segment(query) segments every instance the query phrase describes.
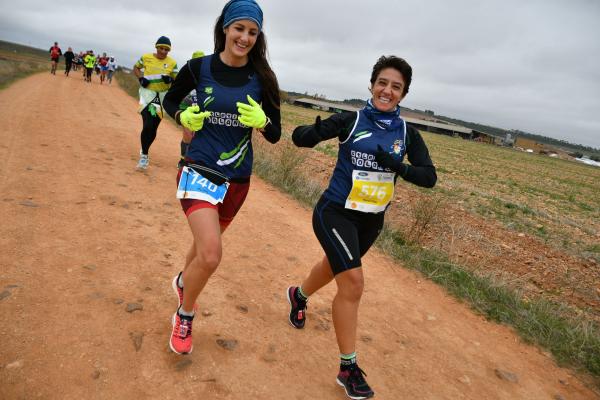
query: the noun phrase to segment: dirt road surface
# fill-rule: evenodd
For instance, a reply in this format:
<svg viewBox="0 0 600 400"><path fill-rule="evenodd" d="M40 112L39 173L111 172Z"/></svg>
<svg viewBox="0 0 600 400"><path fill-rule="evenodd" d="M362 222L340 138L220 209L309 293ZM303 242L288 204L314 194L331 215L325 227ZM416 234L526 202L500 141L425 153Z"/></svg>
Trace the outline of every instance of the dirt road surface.
<svg viewBox="0 0 600 400"><path fill-rule="evenodd" d="M142 119L136 113L136 102L115 86L85 85L79 76L39 74L18 82L0 92L0 333L0 399L17 399L345 399L344 392L334 381L339 361L329 307L336 288L328 287L310 299L307 326L303 331L294 330L287 321L286 286L298 283L321 253L311 227L311 212L255 177L245 206L224 237L224 259L199 300L200 310L194 326L194 352L189 356L174 355L167 347L176 300L169 283L180 269L192 236L174 194L180 135L177 128L164 121L150 153L151 165L146 173L135 172ZM404 269L374 249L365 258L366 288L361 306L358 349L360 362L378 399L600 399L583 381L567 369L559 368L548 354L521 342L509 328L490 323L417 274Z"/></svg>

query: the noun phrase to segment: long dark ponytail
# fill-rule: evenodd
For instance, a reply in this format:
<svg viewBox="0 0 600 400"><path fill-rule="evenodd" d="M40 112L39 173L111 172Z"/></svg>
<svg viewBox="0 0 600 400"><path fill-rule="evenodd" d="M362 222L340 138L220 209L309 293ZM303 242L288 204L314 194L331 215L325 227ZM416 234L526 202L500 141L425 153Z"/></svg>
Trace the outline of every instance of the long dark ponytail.
<svg viewBox="0 0 600 400"><path fill-rule="evenodd" d="M269 64L267 58L267 45L265 35L261 30L254 45L249 54L249 58L257 73L260 81L263 87L263 91L266 95L264 100L268 101L273 107L279 109L280 105L280 98L278 82L275 74ZM223 26L224 15L222 13L216 21L214 31L214 54L217 55L225 49L225 45L226 39Z"/></svg>

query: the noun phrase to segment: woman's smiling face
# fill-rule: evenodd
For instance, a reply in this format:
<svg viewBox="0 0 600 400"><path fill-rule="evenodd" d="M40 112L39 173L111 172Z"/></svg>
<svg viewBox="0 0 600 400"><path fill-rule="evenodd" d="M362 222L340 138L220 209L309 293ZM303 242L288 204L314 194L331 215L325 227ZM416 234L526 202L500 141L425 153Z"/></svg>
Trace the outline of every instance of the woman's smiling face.
<svg viewBox="0 0 600 400"><path fill-rule="evenodd" d="M240 20L234 22L226 28L224 30L226 36L225 51L235 58L246 58L255 44L260 31L256 23L250 20Z"/></svg>
<svg viewBox="0 0 600 400"><path fill-rule="evenodd" d="M401 73L394 68L385 68L380 72L371 88L373 106L380 111L387 112L395 110L398 105L405 95L403 95L405 84L404 78Z"/></svg>

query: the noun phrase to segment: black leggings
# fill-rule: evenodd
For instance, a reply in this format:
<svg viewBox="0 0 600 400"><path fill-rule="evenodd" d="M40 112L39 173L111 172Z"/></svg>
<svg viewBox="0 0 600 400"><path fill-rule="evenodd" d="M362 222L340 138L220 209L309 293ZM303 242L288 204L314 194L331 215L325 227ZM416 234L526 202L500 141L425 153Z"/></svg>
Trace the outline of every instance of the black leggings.
<svg viewBox="0 0 600 400"><path fill-rule="evenodd" d="M161 121L161 120L158 116L154 116L148 111L149 106L148 106L142 110L141 114L143 122L143 126L140 137L141 141L142 153L147 155L150 147L156 137L158 127Z"/></svg>
<svg viewBox="0 0 600 400"><path fill-rule="evenodd" d="M384 212L376 214L347 209L342 205L333 202L325 198L321 197L314 209L312 222L315 234L326 254L334 275L362 265L361 258L369 249L380 234L384 219Z"/></svg>

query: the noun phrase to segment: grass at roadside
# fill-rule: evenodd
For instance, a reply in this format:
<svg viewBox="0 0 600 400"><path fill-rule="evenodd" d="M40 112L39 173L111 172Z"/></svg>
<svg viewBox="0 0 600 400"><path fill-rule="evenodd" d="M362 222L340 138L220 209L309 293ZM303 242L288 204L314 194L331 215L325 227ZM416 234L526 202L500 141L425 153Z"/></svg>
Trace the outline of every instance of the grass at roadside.
<svg viewBox="0 0 600 400"><path fill-rule="evenodd" d="M474 309L491 320L512 326L526 342L534 343L550 351L560 365L568 365L585 370L594 375L600 385L600 328L591 321L576 315L566 306L548 301L542 298L527 300L520 293L494 278L475 274L462 266L452 262L443 254L407 244L400 232L387 228L377 243L382 250L412 269L419 271L426 277L442 286L455 297L467 303Z"/></svg>
<svg viewBox="0 0 600 400"><path fill-rule="evenodd" d="M4 89L17 80L38 72L47 71L49 72L50 64L49 54L41 50L8 42L0 41L0 89Z"/></svg>
<svg viewBox="0 0 600 400"><path fill-rule="evenodd" d="M411 244L406 239L403 233L386 226L376 244L383 251L407 267L418 271L428 278L442 286L451 294L491 320L512 326L526 342L534 343L550 351L559 363L589 372L594 376L600 386L600 328L591 321L576 315L565 306L547 301L542 298L530 300L525 299L520 293L494 278L478 275L455 263L450 262L446 255ZM304 159L287 140L280 144L275 151L258 139L255 144L255 159L254 170L256 174L268 182L280 188L308 206L313 206L324 188L303 174L301 166Z"/></svg>
<svg viewBox="0 0 600 400"><path fill-rule="evenodd" d="M133 73L126 73L123 69L118 69L114 76L119 85L126 93L135 98L139 97L138 96L138 91L140 86L138 80Z"/></svg>

